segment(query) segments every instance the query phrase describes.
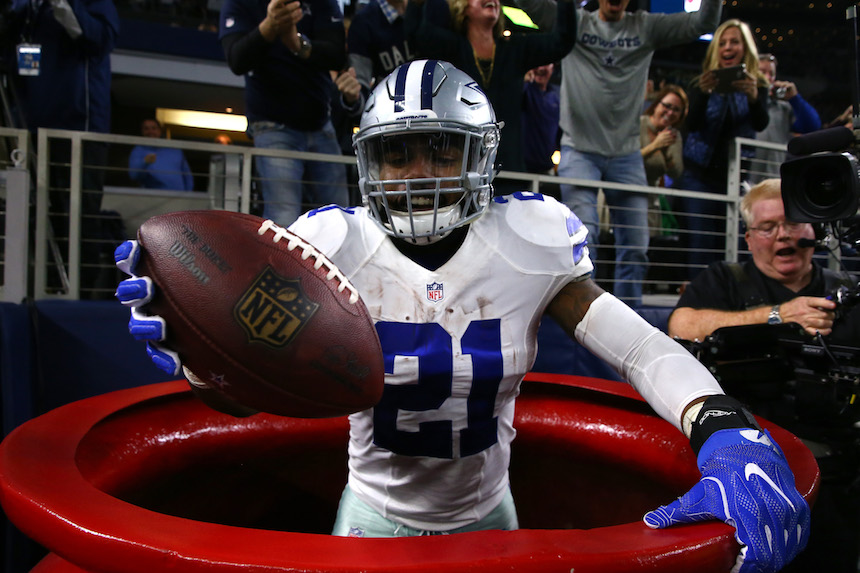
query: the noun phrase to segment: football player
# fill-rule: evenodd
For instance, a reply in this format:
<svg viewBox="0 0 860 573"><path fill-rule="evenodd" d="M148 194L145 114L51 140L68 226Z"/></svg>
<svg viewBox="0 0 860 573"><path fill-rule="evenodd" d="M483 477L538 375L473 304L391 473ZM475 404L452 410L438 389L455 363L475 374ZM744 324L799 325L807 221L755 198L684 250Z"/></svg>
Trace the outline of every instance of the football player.
<svg viewBox="0 0 860 573"><path fill-rule="evenodd" d="M546 312L573 337L621 373L658 413L690 438L703 478L683 497L644 515L645 524L653 528L717 518L735 526L741 547L736 571L777 571L807 544L810 512L779 447L741 404L724 395L718 383L692 355L592 281L586 229L569 208L549 197L525 192L493 199L491 182L500 133L491 105L474 80L448 63L422 60L401 65L372 91L354 141L364 207L325 207L305 214L289 228L324 252L358 289L375 322L386 364L385 390L376 407L350 415L349 474L333 534L374 537L434 534L519 527L508 475L512 441L515 397L535 358L538 325ZM163 324L133 309L132 328L143 326L155 361L179 373L179 356L159 343ZM152 294L152 281L132 278L121 282L117 297L134 308ZM132 274L140 246L129 241L116 250L119 267Z"/></svg>

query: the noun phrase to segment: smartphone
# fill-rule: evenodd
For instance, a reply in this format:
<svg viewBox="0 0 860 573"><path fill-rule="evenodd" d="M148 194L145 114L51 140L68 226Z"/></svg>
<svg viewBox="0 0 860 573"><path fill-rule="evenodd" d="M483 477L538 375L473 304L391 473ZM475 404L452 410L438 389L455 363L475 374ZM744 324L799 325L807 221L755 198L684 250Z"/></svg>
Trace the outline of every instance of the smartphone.
<svg viewBox="0 0 860 573"><path fill-rule="evenodd" d="M733 81L744 79L746 70L745 64L741 64L741 65L718 69L714 70L718 81L715 91L721 93L727 93L735 91L732 85Z"/></svg>

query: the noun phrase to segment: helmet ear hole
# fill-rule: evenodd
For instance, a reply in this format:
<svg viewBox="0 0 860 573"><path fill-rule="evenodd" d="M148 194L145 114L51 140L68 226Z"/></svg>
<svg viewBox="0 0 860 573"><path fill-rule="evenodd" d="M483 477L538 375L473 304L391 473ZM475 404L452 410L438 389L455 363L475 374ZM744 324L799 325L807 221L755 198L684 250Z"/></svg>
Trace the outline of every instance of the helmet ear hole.
<svg viewBox="0 0 860 573"><path fill-rule="evenodd" d="M485 148L490 149L494 149L498 147L499 141L499 132L485 132L482 143Z"/></svg>

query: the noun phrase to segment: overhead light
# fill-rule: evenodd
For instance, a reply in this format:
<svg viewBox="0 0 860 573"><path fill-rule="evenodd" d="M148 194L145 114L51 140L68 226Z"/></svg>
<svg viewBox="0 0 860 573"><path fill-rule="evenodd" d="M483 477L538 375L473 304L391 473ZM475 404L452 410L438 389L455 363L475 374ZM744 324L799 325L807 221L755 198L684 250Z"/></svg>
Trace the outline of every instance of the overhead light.
<svg viewBox="0 0 860 573"><path fill-rule="evenodd" d="M156 108L156 118L164 125L173 125L223 131L245 132L247 128L247 117L240 115L172 109Z"/></svg>

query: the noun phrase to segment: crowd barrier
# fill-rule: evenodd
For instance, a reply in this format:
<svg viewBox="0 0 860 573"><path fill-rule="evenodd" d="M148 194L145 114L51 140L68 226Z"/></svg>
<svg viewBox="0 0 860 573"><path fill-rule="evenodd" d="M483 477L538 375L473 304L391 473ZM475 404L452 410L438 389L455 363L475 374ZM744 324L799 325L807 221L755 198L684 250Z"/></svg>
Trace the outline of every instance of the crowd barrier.
<svg viewBox="0 0 860 573"><path fill-rule="evenodd" d="M13 272L5 272L0 292L4 301L20 302L22 292L34 299L109 299L115 284L111 251L120 240L133 237L142 220L154 214L191 208L225 209L260 215L263 203L252 161L259 155L295 158L348 165L347 185L351 203L361 203L354 172L355 157L259 149L244 145L234 145L43 129L28 144L25 131L0 128L0 139L11 142L9 148L22 150L14 166L5 156L0 156L0 192L7 199L3 215L7 228L4 260L17 264ZM670 204L686 196L725 204L724 232L725 250L712 255L734 261L739 257L739 223L737 203L742 187L741 160L737 161L725 196L680 189L617 184L506 171L497 174L498 181L515 181L526 191L557 196L560 182L598 190L617 189L650 195L654 204L662 195L667 215L683 221L682 214ZM133 188L127 174L127 164L115 163L105 166L82 165L83 146L90 142L110 145L111 157L126 157L134 144L179 148L195 160L195 192ZM672 228L653 228L648 275L642 285L646 293L675 294L690 274L684 246L688 232L682 224ZM614 262L614 239L611 231L601 235L599 245L591 251L600 285L611 291L616 281L611 272ZM96 190L85 188L82 169L104 169L109 184L102 189L102 210L97 216L84 213L84 199ZM67 166L51 159L47 151L53 141L66 141L71 148L71 176L68 191L51 184L56 170ZM61 192L68 193L68 209L58 211L49 198ZM24 245L11 239L22 235L31 237ZM98 229L97 233L82 231L89 227ZM601 227L609 229L608 220L604 220ZM26 261L26 273L21 268L21 261ZM97 258L85 256L96 251Z"/></svg>

